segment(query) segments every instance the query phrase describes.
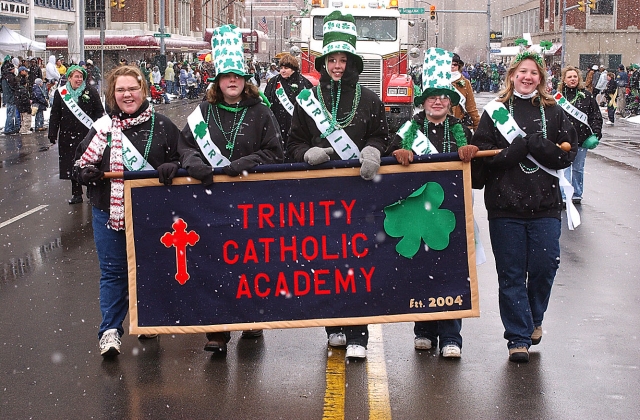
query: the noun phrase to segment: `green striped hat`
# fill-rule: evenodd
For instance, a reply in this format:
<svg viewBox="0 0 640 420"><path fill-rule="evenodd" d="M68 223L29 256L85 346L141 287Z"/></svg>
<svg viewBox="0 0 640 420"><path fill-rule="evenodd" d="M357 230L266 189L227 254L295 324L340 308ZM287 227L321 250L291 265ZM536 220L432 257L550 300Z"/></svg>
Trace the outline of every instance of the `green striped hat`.
<svg viewBox="0 0 640 420"><path fill-rule="evenodd" d="M358 73L362 73L363 69L363 64L362 59L356 52L356 46L357 34L355 20L351 14L343 15L338 9L325 17L323 21L323 46L322 55L315 59L315 67L317 71L320 71L325 63L326 56L331 53L340 52L348 53L349 59L354 59L357 67Z"/></svg>

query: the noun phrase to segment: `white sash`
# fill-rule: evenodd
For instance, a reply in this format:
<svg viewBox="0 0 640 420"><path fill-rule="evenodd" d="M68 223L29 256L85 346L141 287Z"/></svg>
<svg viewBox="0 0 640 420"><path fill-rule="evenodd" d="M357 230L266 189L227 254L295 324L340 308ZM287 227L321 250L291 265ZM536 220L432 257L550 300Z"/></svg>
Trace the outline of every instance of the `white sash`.
<svg viewBox="0 0 640 420"><path fill-rule="evenodd" d="M284 90L281 83L279 81L276 86L276 95L281 104L286 111L291 115L293 115L294 108L294 104L290 101Z"/></svg>
<svg viewBox="0 0 640 420"><path fill-rule="evenodd" d="M93 121L79 106L76 102L66 97L67 95L62 93L67 91L66 85L58 87L58 91L63 101L75 117L85 126L90 129L93 123Z"/></svg>
<svg viewBox="0 0 640 420"><path fill-rule="evenodd" d="M557 92L554 96L554 98L557 102L560 107L570 116L582 123L589 126L588 121L588 116L583 112L577 108L572 104L563 96L561 92Z"/></svg>
<svg viewBox="0 0 640 420"><path fill-rule="evenodd" d="M522 131L513 117L503 104L494 99L485 106L484 110L492 119L495 125L509 144L519 135L525 138L526 132ZM567 218L569 230L571 230L580 225L580 215L570 199L573 195L574 189L571 183L567 181L564 175L564 170L552 170L540 164L529 154L526 157L543 170L559 179L559 184L566 198ZM500 122L506 118L506 121Z"/></svg>
<svg viewBox="0 0 640 420"><path fill-rule="evenodd" d="M415 154L418 155L434 154L439 153L435 147L420 129L420 128L414 120L409 120L404 123L396 133L404 140L410 140L407 138L409 129L412 125L416 126L415 134L416 134L412 144L412 149Z"/></svg>
<svg viewBox="0 0 640 420"><path fill-rule="evenodd" d="M224 156L223 156L220 150L211 139L208 126L203 117L200 106L199 106L188 116L188 124L197 143L203 155L207 160L212 168L228 166L231 162Z"/></svg>
<svg viewBox="0 0 640 420"><path fill-rule="evenodd" d="M123 163L129 171L155 170L144 158L137 149L131 142L125 134L121 130L122 153L123 159ZM112 125L112 120L108 115L104 115L93 124L93 128L97 131L100 131L104 133L110 133Z"/></svg>
<svg viewBox="0 0 640 420"><path fill-rule="evenodd" d="M312 93L311 89L305 89L295 98L302 108L315 122L317 127L322 134L331 129L327 117L324 113L319 102ZM332 131L326 138L332 146L336 152L343 160L356 159L360 159L360 151L353 141L343 129Z"/></svg>

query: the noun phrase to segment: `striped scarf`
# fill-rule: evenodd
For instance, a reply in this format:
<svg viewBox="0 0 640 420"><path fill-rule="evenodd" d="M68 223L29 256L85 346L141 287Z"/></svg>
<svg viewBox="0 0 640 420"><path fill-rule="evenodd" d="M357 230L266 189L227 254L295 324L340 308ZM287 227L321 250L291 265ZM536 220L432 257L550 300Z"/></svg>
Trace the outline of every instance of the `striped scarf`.
<svg viewBox="0 0 640 420"><path fill-rule="evenodd" d="M82 168L93 165L98 166L102 160L104 152L107 146L110 146L110 163L109 170L112 172L123 172L125 169L123 161L122 146L122 132L130 128L143 123L149 120L153 112L153 107L150 103L148 108L137 117L121 120L118 115L114 115L109 122L108 117L104 117L95 122L93 127L96 131L96 134L91 141L81 158L76 162L76 166ZM107 226L114 230L124 230L124 180L120 178L111 179L110 204L110 216Z"/></svg>

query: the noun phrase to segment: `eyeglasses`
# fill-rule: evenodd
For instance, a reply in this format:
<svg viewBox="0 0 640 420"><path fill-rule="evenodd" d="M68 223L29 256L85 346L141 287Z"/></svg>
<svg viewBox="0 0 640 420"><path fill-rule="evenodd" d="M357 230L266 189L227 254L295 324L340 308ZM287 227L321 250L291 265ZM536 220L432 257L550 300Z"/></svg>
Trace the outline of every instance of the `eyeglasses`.
<svg viewBox="0 0 640 420"><path fill-rule="evenodd" d="M433 97L428 97L426 98L426 102L430 104L434 104L437 100L440 100L441 103L446 103L450 102L450 98L446 96L435 96Z"/></svg>
<svg viewBox="0 0 640 420"><path fill-rule="evenodd" d="M453 61L451 65L454 66L459 67L459 64L454 62Z"/></svg>
<svg viewBox="0 0 640 420"><path fill-rule="evenodd" d="M122 95L123 95L127 92L133 95L134 93L139 91L142 88L139 86L134 86L136 87L122 88L117 88L115 89L115 93Z"/></svg>

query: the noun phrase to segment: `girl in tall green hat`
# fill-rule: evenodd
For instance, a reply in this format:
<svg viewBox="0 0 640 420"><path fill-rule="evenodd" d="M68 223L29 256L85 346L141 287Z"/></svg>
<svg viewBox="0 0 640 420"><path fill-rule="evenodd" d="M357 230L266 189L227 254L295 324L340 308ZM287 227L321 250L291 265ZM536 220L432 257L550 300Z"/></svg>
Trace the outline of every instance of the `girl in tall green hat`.
<svg viewBox="0 0 640 420"><path fill-rule="evenodd" d="M220 167L228 176L237 176L256 165L282 163L284 159L279 126L272 112L263 103L257 87L247 81L253 76L245 72L243 51L241 34L234 25L225 25L214 29L212 39L212 59L218 72L206 94L206 99L189 116L182 132L183 138L179 146L181 166L187 170L190 176L199 180L206 186L213 184L213 170ZM207 342L203 350L226 354L230 333L218 332L207 333ZM242 332L242 338L257 338L262 336L262 329Z"/></svg>
<svg viewBox="0 0 640 420"><path fill-rule="evenodd" d="M86 83L87 77L86 69L80 66L71 65L66 73L67 82L55 91L50 115L48 137L51 144L58 143L59 161L59 178L71 180L72 188L72 196L68 204L83 203L83 192L81 184L72 177L76 150L78 146L88 133L93 123L99 119L105 112L98 91L92 86Z"/></svg>
<svg viewBox="0 0 640 420"><path fill-rule="evenodd" d="M350 15L344 15L338 10L324 17L323 34L323 55L315 59L315 67L320 73L320 81L316 87L302 92L297 96L292 118L291 128L286 146L287 156L294 161L316 165L332 160L359 159L361 163L360 176L366 180L372 180L378 172L381 154L388 148L388 128L383 104L376 94L359 83L359 76L363 69L362 59L356 54L356 28L354 18ZM346 358L365 358L368 341L368 329L366 325L327 328L329 346L347 346Z"/></svg>
<svg viewBox="0 0 640 420"><path fill-rule="evenodd" d="M460 120L450 114L451 108L460 102L459 92L451 85L451 65L453 56L451 52L438 48L431 48L426 51L422 77L422 94L414 99L414 105L424 108L399 129L390 147L391 153L402 165L409 165L413 160L414 155L457 152L461 160L468 163L479 149L475 146L469 144L472 137L470 130L462 124ZM416 322L414 328L414 347L418 350L427 350L438 347L439 340L441 356L449 358L457 358L461 357L462 339L461 335L462 319Z"/></svg>

